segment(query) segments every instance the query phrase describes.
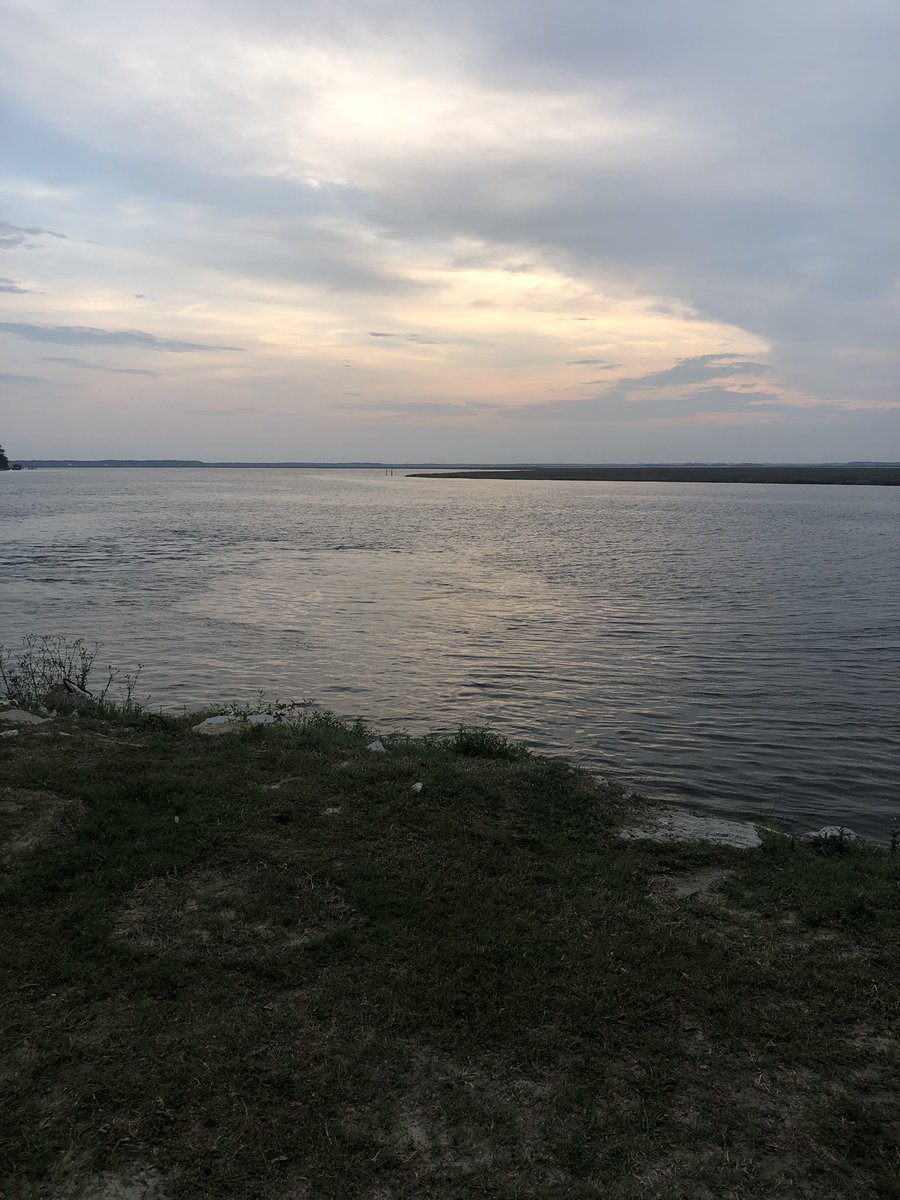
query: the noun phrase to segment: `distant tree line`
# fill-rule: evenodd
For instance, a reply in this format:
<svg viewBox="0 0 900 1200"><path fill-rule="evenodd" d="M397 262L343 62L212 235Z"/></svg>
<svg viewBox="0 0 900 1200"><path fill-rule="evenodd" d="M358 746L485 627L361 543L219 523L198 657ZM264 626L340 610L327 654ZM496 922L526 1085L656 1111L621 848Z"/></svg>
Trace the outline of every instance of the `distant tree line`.
<svg viewBox="0 0 900 1200"><path fill-rule="evenodd" d="M9 462L5 451L1 445L0 448L0 470L9 470Z"/></svg>

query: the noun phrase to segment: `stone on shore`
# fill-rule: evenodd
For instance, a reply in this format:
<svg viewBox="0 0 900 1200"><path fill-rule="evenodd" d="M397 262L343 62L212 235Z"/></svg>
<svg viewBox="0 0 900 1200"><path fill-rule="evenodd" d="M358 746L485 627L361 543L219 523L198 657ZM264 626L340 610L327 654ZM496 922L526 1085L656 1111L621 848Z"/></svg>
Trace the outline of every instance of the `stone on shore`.
<svg viewBox="0 0 900 1200"><path fill-rule="evenodd" d="M846 827L833 825L826 826L808 835L809 839L834 839L849 842L858 840L858 836L853 830Z"/></svg>
<svg viewBox="0 0 900 1200"><path fill-rule="evenodd" d="M386 748L380 740L377 739L367 745L366 749L373 753L386 753Z"/></svg>
<svg viewBox="0 0 900 1200"><path fill-rule="evenodd" d="M47 722L49 718L40 716L23 710L13 708L0 713L0 721L21 725L39 725Z"/></svg>
<svg viewBox="0 0 900 1200"><path fill-rule="evenodd" d="M208 718L192 727L193 731L205 736L217 736L237 732L246 727L242 719L228 714L221 714Z"/></svg>
<svg viewBox="0 0 900 1200"><path fill-rule="evenodd" d="M646 826L623 828L619 833L619 837L626 840L648 840L660 842L679 841L705 842L742 849L756 848L762 843L755 825L749 822L740 822L704 816L684 811L668 810L655 818Z"/></svg>
<svg viewBox="0 0 900 1200"><path fill-rule="evenodd" d="M277 723L278 717L267 713L252 713L247 715L229 714L221 714L209 717L192 727L193 731L206 736L216 736L238 732L254 726L265 726Z"/></svg>

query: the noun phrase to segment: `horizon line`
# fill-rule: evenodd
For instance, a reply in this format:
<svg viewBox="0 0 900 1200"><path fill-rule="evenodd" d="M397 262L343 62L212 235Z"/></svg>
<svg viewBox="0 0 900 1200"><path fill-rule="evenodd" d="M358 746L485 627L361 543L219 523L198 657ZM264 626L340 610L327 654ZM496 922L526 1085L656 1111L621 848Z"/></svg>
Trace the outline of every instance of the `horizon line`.
<svg viewBox="0 0 900 1200"><path fill-rule="evenodd" d="M9 459L11 466L14 462L24 467L88 468L94 467L149 468L194 468L375 469L559 469L633 467L649 468L664 467L668 468L785 466L802 467L895 467L900 466L900 460L709 460L527 461L435 461L413 460L403 462L387 460L218 460L159 458L138 459L111 457L88 459L46 457Z"/></svg>

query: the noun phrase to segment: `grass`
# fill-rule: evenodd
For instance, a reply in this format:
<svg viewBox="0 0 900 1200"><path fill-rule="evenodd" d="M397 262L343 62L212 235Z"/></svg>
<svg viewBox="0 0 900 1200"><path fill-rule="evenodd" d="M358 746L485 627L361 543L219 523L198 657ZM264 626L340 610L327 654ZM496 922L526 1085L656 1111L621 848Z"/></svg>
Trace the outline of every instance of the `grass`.
<svg viewBox="0 0 900 1200"><path fill-rule="evenodd" d="M0 741L0 817L8 839L0 864L2 921L0 1195L14 1197L251 1198L566 1197L888 1198L900 1196L898 1060L898 857L847 843L835 854L772 836L755 852L619 841L615 832L640 802L561 763L531 756L488 731L465 729L447 743L385 738L387 754L365 752L372 732L320 714L211 739L190 732L195 718L97 717L88 710Z"/></svg>

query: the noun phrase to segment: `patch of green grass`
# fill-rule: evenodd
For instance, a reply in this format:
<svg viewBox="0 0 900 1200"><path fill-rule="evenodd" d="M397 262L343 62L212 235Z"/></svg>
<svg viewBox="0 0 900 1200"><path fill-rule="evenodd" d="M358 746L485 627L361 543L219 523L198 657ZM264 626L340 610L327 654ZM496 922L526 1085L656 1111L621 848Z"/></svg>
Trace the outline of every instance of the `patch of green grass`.
<svg viewBox="0 0 900 1200"><path fill-rule="evenodd" d="M311 712L301 720L208 739L189 730L198 717L107 723L90 714L30 730L0 745L0 812L15 816L17 847L0 860L2 999L0 1194L63 1197L157 1172L168 1198L532 1197L889 1197L898 1195L898 858L855 846L836 856L776 837L754 852L618 841L632 801L563 763L532 757L489 731L463 729L447 742L386 739L387 754L366 752L372 731ZM37 792L59 805L22 844Z"/></svg>
<svg viewBox="0 0 900 1200"><path fill-rule="evenodd" d="M450 748L455 754L476 758L493 758L511 761L521 761L529 757L529 749L520 743L512 741L488 728L463 724L459 726L450 743Z"/></svg>

